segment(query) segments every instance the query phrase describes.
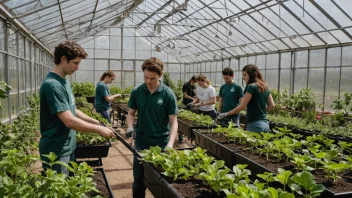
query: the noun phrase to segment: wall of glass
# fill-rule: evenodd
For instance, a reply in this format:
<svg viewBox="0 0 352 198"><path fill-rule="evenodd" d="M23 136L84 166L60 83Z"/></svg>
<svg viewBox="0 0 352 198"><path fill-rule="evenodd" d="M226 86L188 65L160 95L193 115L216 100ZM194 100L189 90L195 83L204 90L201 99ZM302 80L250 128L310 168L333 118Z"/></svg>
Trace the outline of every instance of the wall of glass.
<svg viewBox="0 0 352 198"><path fill-rule="evenodd" d="M0 20L0 81L4 81L12 87L8 99L2 100L0 101L3 108L0 112L0 118L1 122L6 122L10 121L29 107L26 100L26 97L39 90L40 84L46 75L52 68L54 65L52 55L40 48L20 32L2 20Z"/></svg>
<svg viewBox="0 0 352 198"><path fill-rule="evenodd" d="M181 64L171 56L161 50L160 52L156 51L154 45L150 42L148 37L140 37L134 28L124 27L126 28L110 28L102 33L93 37L88 37L82 40L78 41L88 54L87 59L81 61L79 70L72 76L72 80L78 82L93 82L95 85L99 80L104 71L111 70L115 72L116 77L112 84L119 87L124 88L141 84L144 82L141 66L144 60L151 57L159 57L165 64L164 72L169 72L171 77L175 80L179 80L183 77L181 75L183 72L183 65Z"/></svg>
<svg viewBox="0 0 352 198"><path fill-rule="evenodd" d="M309 50L290 52L244 57L237 59L210 62L194 63L185 65L185 79L189 79L191 75L203 73L210 79L212 86L219 90L220 86L224 83L221 73L222 68L230 66L234 71L234 80L244 87L245 85L242 79L242 68L248 64L256 64L259 68L265 80L268 84L270 89L277 89L281 91L287 89L291 94L296 93L305 88L311 88L314 92L316 97L317 105L322 104L324 105L325 110L332 110L331 105L332 101L340 97L345 93L352 93L351 79L352 73L352 59L350 55L352 46L340 47L321 49Z"/></svg>

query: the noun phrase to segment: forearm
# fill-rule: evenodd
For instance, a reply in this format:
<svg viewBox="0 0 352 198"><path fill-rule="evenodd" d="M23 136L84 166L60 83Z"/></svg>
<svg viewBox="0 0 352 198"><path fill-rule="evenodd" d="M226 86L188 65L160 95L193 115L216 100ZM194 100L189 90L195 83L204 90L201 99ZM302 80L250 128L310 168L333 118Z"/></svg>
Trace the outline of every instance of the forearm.
<svg viewBox="0 0 352 198"><path fill-rule="evenodd" d="M128 128L133 128L134 119L134 115L133 115L129 113L128 114L126 118L126 120Z"/></svg>
<svg viewBox="0 0 352 198"><path fill-rule="evenodd" d="M240 105L235 108L228 112L227 111L227 116L229 116L237 114L241 111L245 109L245 107L246 106Z"/></svg>
<svg viewBox="0 0 352 198"><path fill-rule="evenodd" d="M270 112L274 107L275 106L269 105L268 105L266 109L266 112Z"/></svg>
<svg viewBox="0 0 352 198"><path fill-rule="evenodd" d="M169 140L168 145L169 147L173 147L173 145L176 139L177 135L178 125L177 121L172 124L170 126Z"/></svg>
<svg viewBox="0 0 352 198"><path fill-rule="evenodd" d="M115 94L117 95L109 96L108 96L106 100L108 101L106 102L112 102L121 94Z"/></svg>
<svg viewBox="0 0 352 198"><path fill-rule="evenodd" d="M92 124L96 124L98 125L100 124L99 121L88 116L81 111L77 109L76 110L76 115L78 118L83 120Z"/></svg>
<svg viewBox="0 0 352 198"><path fill-rule="evenodd" d="M75 117L74 117L66 123L64 124L69 128L74 129L74 130L82 132L94 132L99 133L101 132L103 127L99 125L90 123L85 121L82 119Z"/></svg>

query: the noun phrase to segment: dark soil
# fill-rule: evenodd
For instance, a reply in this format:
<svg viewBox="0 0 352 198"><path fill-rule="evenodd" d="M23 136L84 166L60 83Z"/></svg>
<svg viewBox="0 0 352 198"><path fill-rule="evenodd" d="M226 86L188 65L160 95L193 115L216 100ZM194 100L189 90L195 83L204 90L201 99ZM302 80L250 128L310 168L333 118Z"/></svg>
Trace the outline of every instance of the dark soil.
<svg viewBox="0 0 352 198"><path fill-rule="evenodd" d="M346 174L340 174L341 178L337 179L336 183L334 184L325 177L323 171L317 170L318 171L313 171L311 172L314 176L317 183L319 183L323 184L326 188L335 193L348 192L352 192L352 172L344 173ZM240 151L239 153L244 156L253 161L276 173L278 168L282 168L286 170L290 170L295 173L294 166L292 163L284 161L285 162L279 162L276 160L271 160L267 161L265 156L260 156L259 154L253 153L249 151Z"/></svg>
<svg viewBox="0 0 352 198"><path fill-rule="evenodd" d="M210 188L202 183L202 181L194 179L191 179L191 180L184 181L186 180L175 181L175 182L171 184L184 198L203 198L205 197L214 198L218 197L216 193L215 192L210 190Z"/></svg>
<svg viewBox="0 0 352 198"><path fill-rule="evenodd" d="M242 145L238 145L233 143L223 143L222 145L234 151L237 151L245 149L246 147Z"/></svg>
<svg viewBox="0 0 352 198"><path fill-rule="evenodd" d="M96 184L96 188L101 192L99 193L93 192L86 193L88 197L91 197L99 195L106 197L111 197L111 195L108 190L107 185L104 179L103 173L100 171L96 171L93 177L93 180Z"/></svg>
<svg viewBox="0 0 352 198"><path fill-rule="evenodd" d="M227 141L227 139L223 133L206 133L208 134L203 134L208 137L214 141L220 143L226 143Z"/></svg>
<svg viewBox="0 0 352 198"><path fill-rule="evenodd" d="M105 142L103 143L94 145L81 143L77 143L77 147L92 146L109 146L109 142Z"/></svg>
<svg viewBox="0 0 352 198"><path fill-rule="evenodd" d="M249 151L240 151L238 153L255 162L276 173L278 172L277 168L282 168L286 170L289 170L293 168L294 167L292 163L284 161L285 162L280 162L277 160L271 160L267 161L265 156L262 156L256 153L253 153Z"/></svg>

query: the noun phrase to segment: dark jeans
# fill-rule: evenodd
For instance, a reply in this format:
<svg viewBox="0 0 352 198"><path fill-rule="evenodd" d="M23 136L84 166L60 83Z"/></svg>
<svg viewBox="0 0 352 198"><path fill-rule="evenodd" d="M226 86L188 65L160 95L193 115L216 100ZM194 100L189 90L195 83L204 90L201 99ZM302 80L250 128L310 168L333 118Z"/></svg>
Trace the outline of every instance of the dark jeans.
<svg viewBox="0 0 352 198"><path fill-rule="evenodd" d="M269 132L270 130L268 121L264 120L259 120L254 122L248 123L247 124L246 129L247 131L256 132Z"/></svg>
<svg viewBox="0 0 352 198"><path fill-rule="evenodd" d="M200 111L201 114L209 116L214 120L216 120L217 114L216 116L216 111L214 110L210 111Z"/></svg>
<svg viewBox="0 0 352 198"><path fill-rule="evenodd" d="M111 123L110 115L109 114L109 110L96 109L96 112L102 115L102 117L103 117L108 120L109 123Z"/></svg>

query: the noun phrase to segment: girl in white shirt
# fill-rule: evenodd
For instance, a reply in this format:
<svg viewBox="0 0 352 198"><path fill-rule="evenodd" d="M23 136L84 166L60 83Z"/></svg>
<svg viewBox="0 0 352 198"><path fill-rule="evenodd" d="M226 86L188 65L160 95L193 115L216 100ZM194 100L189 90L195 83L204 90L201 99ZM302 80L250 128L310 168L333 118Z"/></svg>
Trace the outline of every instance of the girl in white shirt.
<svg viewBox="0 0 352 198"><path fill-rule="evenodd" d="M199 86L196 89L196 99L191 103L195 106L199 107L199 109L203 115L207 115L211 117L214 121L216 118L216 113L215 108L216 96L215 89L210 85L210 81L202 74L198 76L197 81Z"/></svg>

